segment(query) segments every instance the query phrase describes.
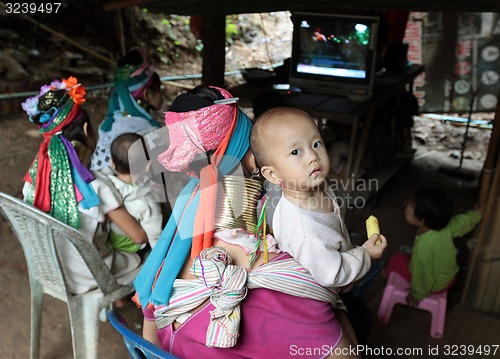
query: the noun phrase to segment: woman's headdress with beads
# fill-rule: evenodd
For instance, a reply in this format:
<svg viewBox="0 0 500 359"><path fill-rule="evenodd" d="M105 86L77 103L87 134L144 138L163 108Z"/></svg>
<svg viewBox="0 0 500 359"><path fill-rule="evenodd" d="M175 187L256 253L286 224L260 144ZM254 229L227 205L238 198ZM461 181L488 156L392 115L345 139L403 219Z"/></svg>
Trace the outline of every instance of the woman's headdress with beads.
<svg viewBox="0 0 500 359"><path fill-rule="evenodd" d="M81 85L75 77L69 77L68 79L56 80L47 85L42 86L39 94L26 100L22 105L29 117L30 121L38 124L40 132L44 139L40 146L39 151L31 167L24 177L26 182L31 183L33 190L26 200L30 203L66 223L76 228L80 226L78 208L78 202L85 208L90 208L100 203L90 183L94 178L92 174L80 160L72 144L63 134L63 128L83 117L83 110L79 107L85 100L85 87Z"/></svg>

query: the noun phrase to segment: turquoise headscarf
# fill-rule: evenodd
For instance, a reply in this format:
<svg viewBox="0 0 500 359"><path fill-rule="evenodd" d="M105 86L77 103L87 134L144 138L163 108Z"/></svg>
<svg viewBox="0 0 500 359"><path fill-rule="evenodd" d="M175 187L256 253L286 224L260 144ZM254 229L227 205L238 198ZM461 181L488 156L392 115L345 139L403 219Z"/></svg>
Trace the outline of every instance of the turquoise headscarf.
<svg viewBox="0 0 500 359"><path fill-rule="evenodd" d="M198 209L200 198L200 190L195 191L200 179L191 176L191 179L181 192L176 202L168 222L157 243L134 282L140 304L144 308L150 303L157 305L168 304L173 284L190 252L192 240L194 220ZM243 158L249 148L249 140L252 124L249 118L239 109L235 128L223 158L218 167L219 175L224 176L233 171ZM155 284L155 279L161 267L161 269Z"/></svg>
<svg viewBox="0 0 500 359"><path fill-rule="evenodd" d="M148 112L143 109L137 102L132 95L133 92L139 89L147 84L151 77L145 71L141 74L116 83L114 88L111 94L108 106L108 111L105 119L100 126L100 129L105 132L110 131L114 122L115 111L124 112L132 116L144 118L152 125L159 128L160 126L151 116Z"/></svg>

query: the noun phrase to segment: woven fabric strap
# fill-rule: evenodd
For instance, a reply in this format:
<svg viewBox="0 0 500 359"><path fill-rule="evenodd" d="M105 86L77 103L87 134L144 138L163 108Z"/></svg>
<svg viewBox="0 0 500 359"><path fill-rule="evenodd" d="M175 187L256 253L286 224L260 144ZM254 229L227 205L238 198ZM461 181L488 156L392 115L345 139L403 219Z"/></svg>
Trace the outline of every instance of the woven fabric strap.
<svg viewBox="0 0 500 359"><path fill-rule="evenodd" d="M206 335L206 347L228 348L235 346L239 335L239 329L241 318L240 304L249 289L264 288L278 291L289 295L327 302L336 308L339 298L336 289L322 287L315 282L309 273L292 258L274 261L248 272L245 267L233 265L231 258L224 247L214 247L203 250L193 262L190 272L198 279L190 280L177 279L174 283L169 305L155 307L156 324L159 329L163 328L171 324L181 315L201 306L208 298L216 309L210 312L210 321Z"/></svg>

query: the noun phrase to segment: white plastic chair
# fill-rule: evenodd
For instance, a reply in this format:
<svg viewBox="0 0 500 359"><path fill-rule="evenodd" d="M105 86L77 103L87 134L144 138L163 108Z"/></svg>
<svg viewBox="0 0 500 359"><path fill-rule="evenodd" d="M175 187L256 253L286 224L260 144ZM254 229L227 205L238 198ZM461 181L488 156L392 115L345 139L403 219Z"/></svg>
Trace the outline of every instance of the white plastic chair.
<svg viewBox="0 0 500 359"><path fill-rule="evenodd" d="M0 192L0 209L10 224L23 249L27 263L31 292L31 332L30 355L31 359L39 358L40 346L40 336L43 300L44 293L67 303L71 327L73 351L75 359L85 358L96 359L98 351L98 321L101 310L108 307L116 300L126 296L134 291L132 283L140 268L123 276L115 278L98 253L96 249L80 232L36 208L12 196ZM70 241L81 255L88 266L96 281L98 288L84 294L74 295L70 293L65 280L63 267L57 253L57 245L58 241ZM105 311L102 320L106 320Z"/></svg>

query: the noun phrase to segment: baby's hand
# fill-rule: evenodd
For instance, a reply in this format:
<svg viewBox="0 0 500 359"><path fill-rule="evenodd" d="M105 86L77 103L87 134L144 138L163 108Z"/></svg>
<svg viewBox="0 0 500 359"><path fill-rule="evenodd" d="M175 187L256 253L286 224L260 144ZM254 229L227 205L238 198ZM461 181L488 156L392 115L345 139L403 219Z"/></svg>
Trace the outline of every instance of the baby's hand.
<svg viewBox="0 0 500 359"><path fill-rule="evenodd" d="M364 242L362 246L369 252L371 258L373 259L377 259L381 258L387 246L387 241L384 235L373 234L366 242Z"/></svg>

